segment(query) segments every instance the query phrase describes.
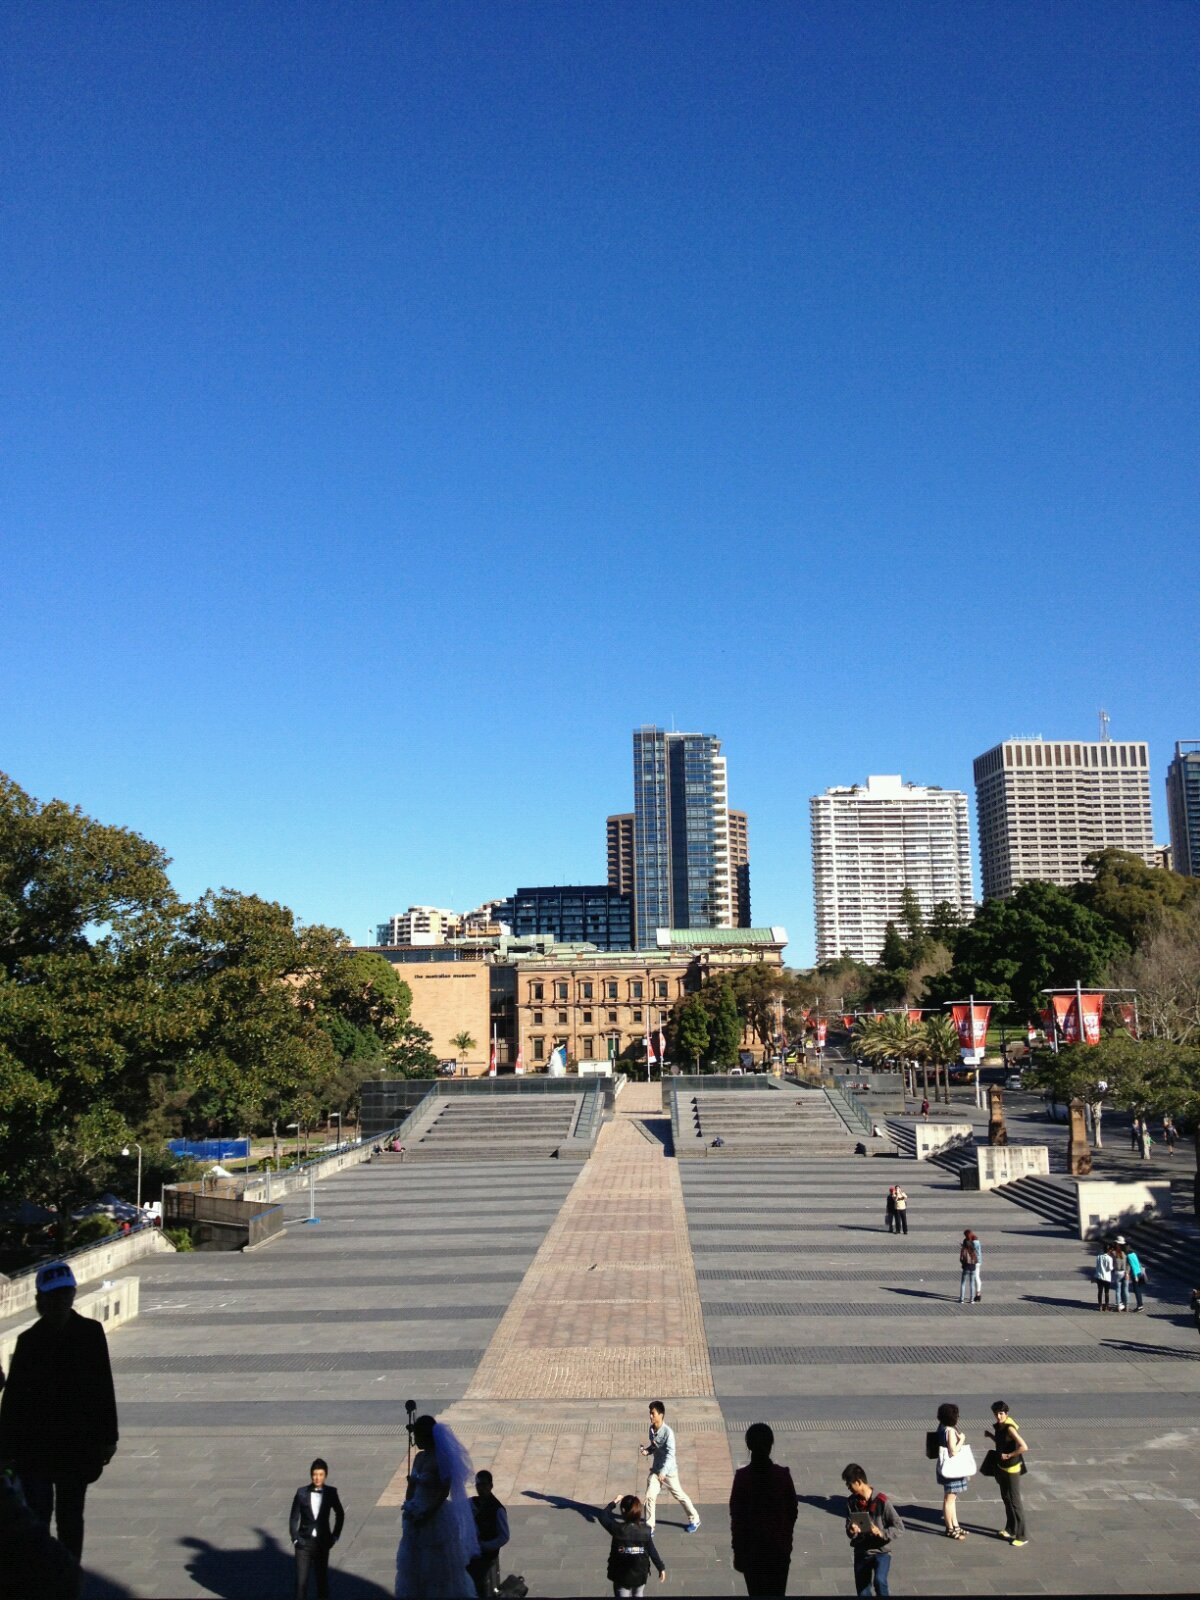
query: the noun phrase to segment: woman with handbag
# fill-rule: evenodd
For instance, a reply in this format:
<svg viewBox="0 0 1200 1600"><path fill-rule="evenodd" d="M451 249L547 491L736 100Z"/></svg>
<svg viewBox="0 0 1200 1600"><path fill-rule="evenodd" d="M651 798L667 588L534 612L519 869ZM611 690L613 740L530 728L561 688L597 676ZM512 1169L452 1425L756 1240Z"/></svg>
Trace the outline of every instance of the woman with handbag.
<svg viewBox="0 0 1200 1600"><path fill-rule="evenodd" d="M937 1410L937 1442L938 1448L936 1478L943 1491L943 1516L946 1537L961 1540L966 1536L958 1521L957 1500L966 1490L977 1468L972 1449L959 1427L960 1407L951 1403L943 1403Z"/></svg>

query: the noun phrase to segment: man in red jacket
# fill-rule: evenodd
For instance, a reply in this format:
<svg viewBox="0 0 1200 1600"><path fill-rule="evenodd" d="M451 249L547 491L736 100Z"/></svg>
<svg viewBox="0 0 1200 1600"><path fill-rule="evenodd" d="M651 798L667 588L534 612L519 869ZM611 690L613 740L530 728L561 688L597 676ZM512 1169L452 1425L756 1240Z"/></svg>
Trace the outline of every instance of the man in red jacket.
<svg viewBox="0 0 1200 1600"><path fill-rule="evenodd" d="M74 1312L76 1284L70 1265L58 1260L40 1266L36 1278L38 1321L18 1337L6 1386L0 1399L0 1459L14 1463L30 1510L48 1528L53 1512L58 1538L78 1562L81 1558L84 1532L84 1505L87 1487L97 1480L117 1449L118 1435L116 1403L105 1332L100 1322Z"/></svg>
<svg viewBox="0 0 1200 1600"><path fill-rule="evenodd" d="M750 1452L750 1463L735 1472L730 1499L730 1518L734 1568L742 1574L749 1596L785 1596L798 1506L791 1471L770 1461L775 1436L765 1423L755 1423L745 1433L745 1443Z"/></svg>

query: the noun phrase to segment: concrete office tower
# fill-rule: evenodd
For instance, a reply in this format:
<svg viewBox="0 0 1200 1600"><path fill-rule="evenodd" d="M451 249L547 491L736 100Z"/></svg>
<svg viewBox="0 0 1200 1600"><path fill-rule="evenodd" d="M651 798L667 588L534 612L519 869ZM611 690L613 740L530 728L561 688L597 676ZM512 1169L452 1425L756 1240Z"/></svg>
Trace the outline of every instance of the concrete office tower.
<svg viewBox="0 0 1200 1600"><path fill-rule="evenodd" d="M405 913L391 917L388 921L377 926L377 943L382 946L443 944L449 938L457 937L461 930L462 916L451 910L427 906L411 906Z"/></svg>
<svg viewBox="0 0 1200 1600"><path fill-rule="evenodd" d="M652 948L658 928L696 929L734 927L734 848L731 843L727 793L727 771L719 740L708 734L668 732L650 725L634 731L634 905L637 948Z"/></svg>
<svg viewBox="0 0 1200 1600"><path fill-rule="evenodd" d="M1175 744L1175 756L1168 768L1166 785L1170 834L1170 863L1178 873L1200 878L1200 741L1180 741Z"/></svg>
<svg viewBox="0 0 1200 1600"><path fill-rule="evenodd" d="M967 797L961 792L903 783L899 775L872 775L864 786L832 788L810 800L818 962L846 955L872 963L880 955L888 921L898 921L903 890L911 890L926 917L943 900L968 918L974 913Z"/></svg>
<svg viewBox="0 0 1200 1600"><path fill-rule="evenodd" d="M1107 846L1129 851L1154 865L1148 750L1146 743L1113 741L1055 742L1036 737L1008 739L974 760L974 769L984 898L1007 895L1023 883L1037 879L1068 888L1085 877L1084 857Z"/></svg>
<svg viewBox="0 0 1200 1600"><path fill-rule="evenodd" d="M747 814L729 809L728 815L730 877L732 897L732 927L751 928L750 879Z"/></svg>

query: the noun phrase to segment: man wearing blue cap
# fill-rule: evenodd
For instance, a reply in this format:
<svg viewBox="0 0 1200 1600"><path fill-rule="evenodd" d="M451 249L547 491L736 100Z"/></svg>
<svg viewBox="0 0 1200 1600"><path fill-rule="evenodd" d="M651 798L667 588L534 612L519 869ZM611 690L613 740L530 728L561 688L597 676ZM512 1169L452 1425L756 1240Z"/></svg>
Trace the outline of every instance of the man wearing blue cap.
<svg viewBox="0 0 1200 1600"><path fill-rule="evenodd" d="M57 1261L41 1265L36 1280L38 1321L18 1337L7 1382L0 1399L0 1459L15 1464L30 1509L48 1528L53 1514L58 1538L78 1562L82 1556L85 1498L88 1485L97 1480L117 1449L118 1435L116 1403L106 1338L102 1324L73 1311L77 1283L68 1263Z"/></svg>

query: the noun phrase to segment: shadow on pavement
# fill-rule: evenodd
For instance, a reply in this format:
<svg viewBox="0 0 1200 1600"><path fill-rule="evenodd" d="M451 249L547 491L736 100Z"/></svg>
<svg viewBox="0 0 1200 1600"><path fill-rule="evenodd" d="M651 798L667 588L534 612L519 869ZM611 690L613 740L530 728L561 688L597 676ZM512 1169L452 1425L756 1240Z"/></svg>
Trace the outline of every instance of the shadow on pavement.
<svg viewBox="0 0 1200 1600"><path fill-rule="evenodd" d="M84 1568L80 1600L132 1600L133 1591L103 1574L88 1571Z"/></svg>
<svg viewBox="0 0 1200 1600"><path fill-rule="evenodd" d="M957 1301L959 1295L946 1293L891 1286L885 1286L887 1292L914 1298L919 1298L947 1302Z"/></svg>
<svg viewBox="0 0 1200 1600"><path fill-rule="evenodd" d="M1173 1347L1128 1340L1106 1339L1100 1342L1101 1346L1124 1351L1136 1355L1153 1355L1192 1362L1200 1360L1200 1349L1187 1350Z"/></svg>
<svg viewBox="0 0 1200 1600"><path fill-rule="evenodd" d="M255 1548L227 1550L218 1548L202 1538L190 1537L181 1540L180 1544L194 1552L187 1562L188 1573L196 1584L224 1600L245 1600L249 1597L268 1597L289 1595L294 1590L295 1568L291 1546L283 1547L276 1537L261 1529L255 1529L260 1544ZM390 1600L394 1590L354 1574L335 1569L331 1573L330 1587L341 1600Z"/></svg>
<svg viewBox="0 0 1200 1600"><path fill-rule="evenodd" d="M846 1496L807 1494L797 1495L797 1502L801 1505L807 1505L835 1516L843 1523L846 1519Z"/></svg>
<svg viewBox="0 0 1200 1600"><path fill-rule="evenodd" d="M592 1504L581 1502L562 1496L547 1494L537 1491L521 1490L522 1498L545 1503L554 1509L574 1511L586 1521L590 1523L597 1523L599 1508Z"/></svg>

